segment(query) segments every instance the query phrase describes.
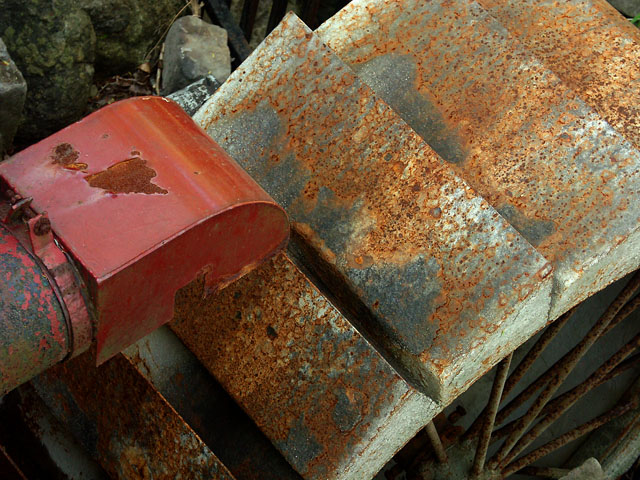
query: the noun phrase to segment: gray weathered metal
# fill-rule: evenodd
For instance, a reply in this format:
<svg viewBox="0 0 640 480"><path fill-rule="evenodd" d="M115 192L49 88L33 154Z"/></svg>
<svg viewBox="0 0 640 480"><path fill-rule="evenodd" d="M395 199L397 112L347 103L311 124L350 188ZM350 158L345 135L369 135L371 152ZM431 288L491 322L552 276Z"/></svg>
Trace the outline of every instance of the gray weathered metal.
<svg viewBox="0 0 640 480"><path fill-rule="evenodd" d="M285 255L281 255L212 297L202 300L203 282L195 282L182 289L176 297L176 316L170 325L185 344L249 415L297 471L306 479L369 479L421 428L438 412L441 406L409 386L320 293Z"/></svg>
<svg viewBox="0 0 640 480"><path fill-rule="evenodd" d="M588 104L616 88L614 76L587 102L579 95L590 90L591 80L608 74L591 74L597 64L576 69L569 84L555 74L556 62L550 70L475 0L396 1L384 0L355 0L319 28L318 35L369 85L431 145L469 184L504 216L554 267L554 295L551 313L552 319L621 276L638 268L640 236L637 205L640 194L640 152ZM541 26L530 27L543 17L554 23L546 32L573 21L589 41L580 45L592 62L615 60L615 73L627 61L630 70L619 78L629 78L629 85L603 101L613 122L615 109L625 132L637 130L637 101L623 98L637 83L637 45L621 35L605 49L609 53L601 60L589 47L608 43L592 29L589 14L579 20L562 17L564 12L577 12L577 5L591 2L487 2L481 3L506 5L500 18L510 17L508 25L518 24L537 38L561 64L569 56L583 55L576 42L572 50L562 52L564 46L548 42ZM630 53L614 56L623 46L629 44ZM568 63L562 69L565 73L572 68ZM555 29L554 38L565 34ZM537 13L531 17L529 7Z"/></svg>
<svg viewBox="0 0 640 480"><path fill-rule="evenodd" d="M303 24L290 14L194 117L286 210L293 223L293 235L300 260L323 282L356 327L379 348L394 367L433 398L447 402L546 323L552 267L502 217L481 198L366 85Z"/></svg>

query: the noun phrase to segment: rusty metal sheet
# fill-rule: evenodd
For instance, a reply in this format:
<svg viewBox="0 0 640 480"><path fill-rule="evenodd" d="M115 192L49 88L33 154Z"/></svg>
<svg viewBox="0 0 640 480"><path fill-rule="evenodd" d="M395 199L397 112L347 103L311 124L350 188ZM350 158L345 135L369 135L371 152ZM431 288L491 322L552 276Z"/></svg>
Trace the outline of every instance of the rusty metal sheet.
<svg viewBox="0 0 640 480"><path fill-rule="evenodd" d="M515 2L504 0L478 0L489 12L535 55L539 58L588 104L594 109L615 129L638 148L640 148L640 30L626 19L605 0L566 0L561 2L549 0L522 0Z"/></svg>
<svg viewBox="0 0 640 480"><path fill-rule="evenodd" d="M107 106L19 153L0 165L0 174L14 191L33 198L32 206L37 213L48 212L53 233L82 268L97 314L96 338L99 364L172 318L174 293L206 269L210 288L221 288L282 248L288 237L288 223L284 212L226 153L207 136L175 102L159 97L135 97Z"/></svg>
<svg viewBox="0 0 640 480"><path fill-rule="evenodd" d="M84 480L112 480L99 465L58 421L52 414L30 384L25 384L0 399L0 458L3 448L16 465L25 475L18 479ZM0 476L4 480L18 480L5 472L0 459Z"/></svg>
<svg viewBox="0 0 640 480"><path fill-rule="evenodd" d="M52 368L32 381L36 390L57 418L68 427L77 439L100 464L111 477L126 480L137 479L172 480L178 478L201 478L225 480L234 480L227 469L175 411L134 366L130 361L120 354L96 369L93 349L88 352L69 361Z"/></svg>
<svg viewBox="0 0 640 480"><path fill-rule="evenodd" d="M432 397L447 402L546 323L552 267L484 200L480 197L378 97L294 15L290 14L194 117L287 211L293 222L294 239L299 240L302 262L322 279L359 330L380 349L393 366Z"/></svg>
<svg viewBox="0 0 640 480"><path fill-rule="evenodd" d="M225 465L237 480L303 480L249 417L236 403L193 354L167 326L163 326L143 338L122 352L162 395Z"/></svg>
<svg viewBox="0 0 640 480"><path fill-rule="evenodd" d="M555 267L552 319L608 284L639 266L638 200L640 196L640 153L604 120L474 0L395 1L385 0L356 0L319 28L318 35L345 61L453 167L468 183L506 218ZM520 21L516 14L512 21Z"/></svg>
<svg viewBox="0 0 640 480"><path fill-rule="evenodd" d="M440 406L408 385L321 294L283 253L273 260L222 291L214 298L202 300L203 282L195 282L181 290L176 297L176 317L169 325L185 344L249 415L295 469L306 479L369 479L421 428L440 410Z"/></svg>

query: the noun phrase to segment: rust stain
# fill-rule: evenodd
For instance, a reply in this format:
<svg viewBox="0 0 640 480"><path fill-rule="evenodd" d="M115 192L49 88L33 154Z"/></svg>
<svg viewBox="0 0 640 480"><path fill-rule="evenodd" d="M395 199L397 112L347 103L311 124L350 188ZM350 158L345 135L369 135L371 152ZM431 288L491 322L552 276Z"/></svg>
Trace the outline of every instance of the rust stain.
<svg viewBox="0 0 640 480"><path fill-rule="evenodd" d="M501 0L477 0L536 55L540 58L573 89L578 93L614 127L638 148L640 144L640 104L637 98L637 92L640 87L640 75L638 69L640 62L640 31L611 7L609 3L602 0L583 1L569 0L554 3L525 0L517 2L508 2Z"/></svg>
<svg viewBox="0 0 640 480"><path fill-rule="evenodd" d="M147 166L147 161L138 156L134 156L108 167L106 170L84 177L91 187L102 189L111 193L167 194L167 190L160 187L151 181L157 174L151 167Z"/></svg>
<svg viewBox="0 0 640 480"><path fill-rule="evenodd" d="M446 136L440 144L442 151L451 152L455 161L447 164L399 116L314 35L307 35L304 26L289 16L253 55L252 60L237 71L207 107L202 122L209 134L285 207L292 220L295 235L315 250L304 257L305 265L317 274L344 306L354 299L376 314L366 320L354 315L355 325L391 359L401 356L401 362L424 375L416 383L429 383L425 388L432 395L443 395L441 383L453 379L454 365L472 350L499 360L499 356L487 346L487 332L510 324L522 300L545 286L533 275L547 263L511 226L453 171L454 164L464 164L468 145L458 145L458 134ZM434 136L443 135L442 115L432 115L426 130ZM479 318L484 319L477 329L468 327ZM422 72L415 70L418 85ZM429 110L437 98L423 107ZM542 295L540 306L549 299Z"/></svg>
<svg viewBox="0 0 640 480"><path fill-rule="evenodd" d="M455 168L456 172L496 209L556 268L555 316L624 273L611 259L612 238L629 234L638 224L630 204L640 196L639 152L604 121L603 117L630 141L639 144L638 109L635 93L640 82L637 66L640 53L638 30L621 19L613 20L614 11L602 1L539 2L532 0L511 3L500 0L461 0L421 2L417 0L355 0L319 29L318 34L345 61ZM387 84L376 70L405 71L405 81ZM456 146L460 138L464 141L460 149Z"/></svg>
<svg viewBox="0 0 640 480"><path fill-rule="evenodd" d="M84 170L89 166L83 162L78 162L80 153L69 143L62 143L56 146L51 156L53 163L59 165L68 170Z"/></svg>

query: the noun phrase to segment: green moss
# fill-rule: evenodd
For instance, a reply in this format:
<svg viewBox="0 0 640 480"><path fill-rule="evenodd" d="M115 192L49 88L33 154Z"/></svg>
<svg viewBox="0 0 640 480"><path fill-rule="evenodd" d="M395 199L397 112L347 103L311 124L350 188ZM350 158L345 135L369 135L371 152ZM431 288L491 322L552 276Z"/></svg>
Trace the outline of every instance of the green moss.
<svg viewBox="0 0 640 480"><path fill-rule="evenodd" d="M95 56L95 37L89 16L74 2L67 0L33 0L26 2L19 0L0 0L0 10L13 12L11 16L0 16L0 36L6 41L7 49L26 80L28 89L23 122L18 133L21 141L30 142L46 136L76 120L83 114L87 103L93 75L93 63Z"/></svg>
<svg viewBox="0 0 640 480"><path fill-rule="evenodd" d="M89 0L84 3L84 7L91 17L95 28L97 37L96 56L96 70L103 75L108 75L134 69L145 60L145 57L165 32L172 20L185 4L183 0Z"/></svg>

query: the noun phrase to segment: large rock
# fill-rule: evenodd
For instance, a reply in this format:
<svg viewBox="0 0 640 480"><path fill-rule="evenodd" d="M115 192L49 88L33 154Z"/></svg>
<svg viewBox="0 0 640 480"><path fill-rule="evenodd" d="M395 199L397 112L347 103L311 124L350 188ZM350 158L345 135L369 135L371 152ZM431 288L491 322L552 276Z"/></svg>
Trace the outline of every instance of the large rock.
<svg viewBox="0 0 640 480"><path fill-rule="evenodd" d="M0 41L0 112L3 112L0 116L0 161L4 154L10 147L20 121L27 91L26 83L22 75L11 58L1 38Z"/></svg>
<svg viewBox="0 0 640 480"><path fill-rule="evenodd" d="M172 26L167 35L165 43L164 62L162 82L162 88L164 95L180 89L208 75L212 75L222 84L230 74L231 70L230 52L227 43L227 32L222 28L206 22L195 16L186 16L177 20Z"/></svg>
<svg viewBox="0 0 640 480"><path fill-rule="evenodd" d="M0 0L0 33L10 54L26 80L28 88L23 121L19 128L17 136L19 143L34 141L50 134L76 120L84 113L89 95L93 72L95 37L89 16L72 1L34 0L27 2L20 0Z"/></svg>
<svg viewBox="0 0 640 480"><path fill-rule="evenodd" d="M172 21L185 4L185 0L88 0L82 3L82 8L90 15L96 34L97 41L96 50L96 71L101 75L110 75L133 69L144 61L147 55L165 33Z"/></svg>
<svg viewBox="0 0 640 480"><path fill-rule="evenodd" d="M628 17L634 17L640 14L640 0L608 0L614 7L624 15Z"/></svg>
<svg viewBox="0 0 640 480"><path fill-rule="evenodd" d="M595 458L590 458L584 462L581 466L572 470L566 475L561 478L561 480L607 480L607 478L603 471L601 466Z"/></svg>

